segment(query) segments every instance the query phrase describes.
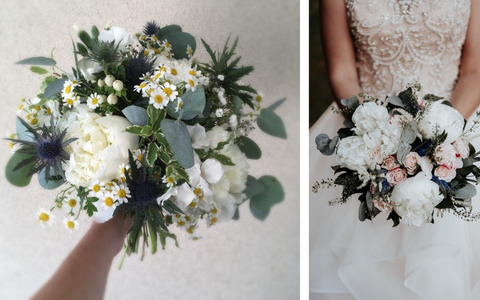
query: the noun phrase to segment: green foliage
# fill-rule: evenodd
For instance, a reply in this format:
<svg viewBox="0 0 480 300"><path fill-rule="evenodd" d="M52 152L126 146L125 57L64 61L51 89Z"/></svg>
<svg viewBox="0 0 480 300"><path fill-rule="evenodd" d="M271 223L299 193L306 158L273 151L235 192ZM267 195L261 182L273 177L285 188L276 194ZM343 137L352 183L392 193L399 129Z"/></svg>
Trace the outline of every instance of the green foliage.
<svg viewBox="0 0 480 300"><path fill-rule="evenodd" d="M175 33L182 32L182 28L178 25L172 24L159 29L157 31L155 34L155 35L158 39L159 40L163 40L165 36L171 33Z"/></svg>
<svg viewBox="0 0 480 300"><path fill-rule="evenodd" d="M154 166L156 159L157 161L158 153L158 147L156 143L153 142L148 145L147 154L147 162L150 167Z"/></svg>
<svg viewBox="0 0 480 300"><path fill-rule="evenodd" d="M148 116L147 111L146 109L138 106L133 105L129 106L128 106L122 110L122 112L127 119L134 125L143 126L147 125L149 120Z"/></svg>
<svg viewBox="0 0 480 300"><path fill-rule="evenodd" d="M240 137L236 139L236 143L240 149L246 156L247 158L252 159L260 159L262 154L260 147L252 140L249 138L245 136L240 136Z"/></svg>
<svg viewBox="0 0 480 300"><path fill-rule="evenodd" d="M187 169L194 165L193 150L189 133L185 124L181 121L176 121L168 119L161 120L161 127L164 135L176 159L177 159L181 166Z"/></svg>
<svg viewBox="0 0 480 300"><path fill-rule="evenodd" d="M51 170L48 178L47 179L46 169L43 169L43 170L39 172L38 177L39 184L45 189L50 190L56 189L65 183L65 180L63 172L59 172L58 170L53 169Z"/></svg>
<svg viewBox="0 0 480 300"><path fill-rule="evenodd" d="M85 200L84 206L83 206L86 211L88 216L91 217L93 216L93 213L98 211L97 207L93 203L98 201L98 198L92 197L86 197Z"/></svg>
<svg viewBox="0 0 480 300"><path fill-rule="evenodd" d="M44 66L54 66L56 65L56 61L51 58L43 57L31 57L33 58L28 58L20 61L15 64L25 65Z"/></svg>
<svg viewBox="0 0 480 300"><path fill-rule="evenodd" d="M37 74L42 75L46 74L49 72L45 69L37 66L31 66L30 69L32 72Z"/></svg>
<svg viewBox="0 0 480 300"><path fill-rule="evenodd" d="M202 114L205 108L206 103L205 92L203 86L200 86L195 92L189 91L185 93L182 97L183 102L182 107L177 113L175 110L177 105L173 102L170 102L167 107L167 111L170 116L174 118L179 118L183 120L190 120Z"/></svg>
<svg viewBox="0 0 480 300"><path fill-rule="evenodd" d="M258 181L263 185L265 189L261 192L257 194L250 199L250 209L252 213L257 219L261 220L265 220L273 206L283 201L285 195L281 184L275 177L266 175L259 178Z"/></svg>
<svg viewBox="0 0 480 300"><path fill-rule="evenodd" d="M60 78L52 82L45 88L44 97L46 99L50 99L57 94L62 92L64 85L64 83L68 80L64 78Z"/></svg>
<svg viewBox="0 0 480 300"><path fill-rule="evenodd" d="M230 166L234 166L235 165L231 159L227 156L218 153L212 152L210 152L208 157L211 158L218 160L221 164Z"/></svg>
<svg viewBox="0 0 480 300"><path fill-rule="evenodd" d="M35 163L34 161L26 165L21 168L17 169L16 168L20 163L30 158L31 155L23 153L17 152L12 155L7 164L5 171L5 175L8 181L13 185L19 187L23 187L28 186L31 180L32 174L29 174Z"/></svg>
<svg viewBox="0 0 480 300"><path fill-rule="evenodd" d="M162 40L167 40L170 44L172 49L171 51L176 59L188 59L187 46L190 46L195 53L196 47L196 42L194 37L188 33L175 31L170 31L169 33L162 37Z"/></svg>
<svg viewBox="0 0 480 300"><path fill-rule="evenodd" d="M287 136L284 124L282 120L274 111L267 108L265 108L260 111L260 115L257 121L258 126L261 130L270 135L286 139Z"/></svg>

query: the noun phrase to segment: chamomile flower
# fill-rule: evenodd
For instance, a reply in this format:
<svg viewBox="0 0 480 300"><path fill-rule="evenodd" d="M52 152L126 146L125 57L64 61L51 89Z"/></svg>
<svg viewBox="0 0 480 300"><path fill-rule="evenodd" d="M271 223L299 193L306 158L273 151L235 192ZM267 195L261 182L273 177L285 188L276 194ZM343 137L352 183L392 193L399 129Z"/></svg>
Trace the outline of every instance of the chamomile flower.
<svg viewBox="0 0 480 300"><path fill-rule="evenodd" d="M130 168L130 165L123 163L119 166L121 178L125 178L127 173L129 174L133 173L132 172Z"/></svg>
<svg viewBox="0 0 480 300"><path fill-rule="evenodd" d="M208 214L206 221L207 221L207 227L209 227L213 225L218 222L218 209L215 207L209 211Z"/></svg>
<svg viewBox="0 0 480 300"><path fill-rule="evenodd" d="M168 178L165 174L162 178L162 182L167 184L167 187L172 187L176 185L176 181L172 176L168 176Z"/></svg>
<svg viewBox="0 0 480 300"><path fill-rule="evenodd" d="M136 164L137 168L141 168L142 166L142 161L146 152L142 149L136 149L132 154Z"/></svg>
<svg viewBox="0 0 480 300"><path fill-rule="evenodd" d="M80 104L80 100L78 96L76 95L70 95L72 96L63 99L63 103L70 108L78 106Z"/></svg>
<svg viewBox="0 0 480 300"><path fill-rule="evenodd" d="M181 98L177 98L177 104L175 110L177 113L183 106L183 100Z"/></svg>
<svg viewBox="0 0 480 300"><path fill-rule="evenodd" d="M265 95L261 92L257 92L259 93L255 96L255 99L257 102L261 102L263 100L264 96Z"/></svg>
<svg viewBox="0 0 480 300"><path fill-rule="evenodd" d="M176 99L178 95L178 91L176 91L177 87L174 85L168 82L165 82L161 87L162 91L166 94L168 98L172 101Z"/></svg>
<svg viewBox="0 0 480 300"><path fill-rule="evenodd" d="M172 50L171 44L166 40L163 40L162 45L161 43L161 47L165 50L169 52Z"/></svg>
<svg viewBox="0 0 480 300"><path fill-rule="evenodd" d="M72 193L70 194L68 194L66 199L64 200L65 204L64 207L69 211L73 211L78 209L80 204L80 198Z"/></svg>
<svg viewBox="0 0 480 300"><path fill-rule="evenodd" d="M186 53L189 59L193 56L193 50L190 45L187 45L187 49Z"/></svg>
<svg viewBox="0 0 480 300"><path fill-rule="evenodd" d="M50 226L53 224L55 217L50 211L44 209L40 209L36 214L36 219L39 224L43 227Z"/></svg>
<svg viewBox="0 0 480 300"><path fill-rule="evenodd" d="M159 88L158 84L149 82L151 83L148 83L147 87L142 94L143 97L151 97L152 94Z"/></svg>
<svg viewBox="0 0 480 300"><path fill-rule="evenodd" d="M89 188L90 191L88 195L90 197L95 197L100 198L103 196L105 184L104 182L99 182L99 180L97 178L90 183Z"/></svg>
<svg viewBox="0 0 480 300"><path fill-rule="evenodd" d="M20 146L19 144L14 142L10 140L8 142L8 146L10 149L12 153L16 151L20 148ZM17 139L17 135L13 133L9 132L6 133L6 138L13 139Z"/></svg>
<svg viewBox="0 0 480 300"><path fill-rule="evenodd" d="M191 90L193 92L197 89L198 83L198 82L197 78L193 76L189 76L186 81L186 88L187 90Z"/></svg>
<svg viewBox="0 0 480 300"><path fill-rule="evenodd" d="M100 205L101 207L106 210L111 210L113 214L113 212L117 206L115 202L113 193L111 192L106 192L102 198L98 200L102 201L100 203Z"/></svg>
<svg viewBox="0 0 480 300"><path fill-rule="evenodd" d="M100 96L96 93L92 94L91 94L89 98L87 100L87 104L90 109L95 109L100 106L101 100Z"/></svg>
<svg viewBox="0 0 480 300"><path fill-rule="evenodd" d="M154 105L154 107L158 109L162 109L168 105L169 101L169 99L167 95L161 89L157 89L151 93L149 103Z"/></svg>
<svg viewBox="0 0 480 300"><path fill-rule="evenodd" d="M113 199L118 201L120 204L124 203L128 203L128 198L131 198L130 190L126 184L122 183L118 184L115 184L112 191Z"/></svg>
<svg viewBox="0 0 480 300"><path fill-rule="evenodd" d="M71 230L76 229L80 228L79 227L79 225L78 221L73 218L75 217L64 217L63 221L64 227Z"/></svg>
<svg viewBox="0 0 480 300"><path fill-rule="evenodd" d="M139 93L144 92L145 92L148 87L147 84L148 83L144 81L142 82L138 85L136 85L134 86L134 90ZM139 78L142 79L143 81L143 78Z"/></svg>
<svg viewBox="0 0 480 300"><path fill-rule="evenodd" d="M79 84L77 80L73 79L74 80L67 80L64 84L64 86L62 92L62 97L65 98L69 98L73 96L75 87L79 86Z"/></svg>

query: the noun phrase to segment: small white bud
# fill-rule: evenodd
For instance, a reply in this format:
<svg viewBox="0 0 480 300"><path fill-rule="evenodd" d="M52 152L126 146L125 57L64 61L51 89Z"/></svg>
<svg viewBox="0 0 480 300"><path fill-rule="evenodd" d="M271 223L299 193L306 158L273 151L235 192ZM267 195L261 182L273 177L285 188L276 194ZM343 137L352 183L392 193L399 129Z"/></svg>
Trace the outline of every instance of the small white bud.
<svg viewBox="0 0 480 300"><path fill-rule="evenodd" d="M74 32L78 34L80 30L79 27L80 26L74 25L73 26L73 30L76 31Z"/></svg>
<svg viewBox="0 0 480 300"><path fill-rule="evenodd" d="M216 117L220 118L222 117L224 112L223 113L223 109L219 108L220 109L217 109L215 113Z"/></svg>
<svg viewBox="0 0 480 300"><path fill-rule="evenodd" d="M233 128L236 128L238 125L237 115L233 114L234 115L231 115L229 122L230 122L230 126Z"/></svg>
<svg viewBox="0 0 480 300"><path fill-rule="evenodd" d="M107 102L112 105L114 105L118 103L118 97L114 94L110 94L107 99Z"/></svg>
<svg viewBox="0 0 480 300"><path fill-rule="evenodd" d="M103 103L107 102L107 96L105 95L100 95L99 102L100 104Z"/></svg>
<svg viewBox="0 0 480 300"><path fill-rule="evenodd" d="M97 82L97 84L100 88L101 87L105 86L105 81L103 79L99 79Z"/></svg>
<svg viewBox="0 0 480 300"><path fill-rule="evenodd" d="M111 26L111 21L110 21L105 25L104 30L110 30Z"/></svg>
<svg viewBox="0 0 480 300"><path fill-rule="evenodd" d="M124 86L122 81L118 80L115 80L113 83L113 88L117 91L122 91Z"/></svg>
<svg viewBox="0 0 480 300"><path fill-rule="evenodd" d="M113 85L114 80L115 82L115 77L111 75L107 75L105 78L105 82L107 86L112 87Z"/></svg>
<svg viewBox="0 0 480 300"><path fill-rule="evenodd" d="M218 75L217 77L220 81L224 81L225 76L223 75Z"/></svg>

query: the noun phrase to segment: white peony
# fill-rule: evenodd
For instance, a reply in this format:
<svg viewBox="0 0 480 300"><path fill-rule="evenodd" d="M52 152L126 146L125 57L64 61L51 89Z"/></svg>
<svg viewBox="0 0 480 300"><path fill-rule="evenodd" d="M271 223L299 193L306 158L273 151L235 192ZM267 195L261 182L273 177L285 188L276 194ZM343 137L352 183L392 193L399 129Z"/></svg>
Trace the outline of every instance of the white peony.
<svg viewBox="0 0 480 300"><path fill-rule="evenodd" d="M379 148L382 158L386 158L387 156L395 154L397 152L400 142L400 137L403 129L399 125L391 124L385 124L383 128L378 128L374 130L367 132L363 135L363 139L367 148L369 151L375 149Z"/></svg>
<svg viewBox="0 0 480 300"><path fill-rule="evenodd" d="M115 47L118 43L119 44L119 48L118 49L123 52L126 51L128 46L133 44L134 40L133 36L129 33L123 29L119 27L113 27L107 30L105 29L101 31L98 37L99 40L105 42L110 42L115 41Z"/></svg>
<svg viewBox="0 0 480 300"><path fill-rule="evenodd" d="M227 131L224 127L218 126L214 126L210 131L206 132L206 135L210 143L210 149L214 149L219 145L217 144L225 141L229 138L231 133Z"/></svg>
<svg viewBox="0 0 480 300"><path fill-rule="evenodd" d="M424 223L429 223L435 206L439 204L444 198L439 189L438 185L429 179L432 176L422 171L414 177L408 178L395 186L391 195L391 199L396 213L402 218L400 223L408 225L420 226Z"/></svg>
<svg viewBox="0 0 480 300"><path fill-rule="evenodd" d="M352 117L352 121L356 124L354 130L357 135L361 136L367 132L373 131L378 128L382 128L388 123L389 119L389 115L388 110L384 107L377 104L373 102L366 102L358 107L355 111Z"/></svg>
<svg viewBox="0 0 480 300"><path fill-rule="evenodd" d="M422 118L418 123L419 132L425 137L431 139L437 134L441 134L444 130L448 134L445 143L450 144L457 140L462 135L464 126L464 118L458 111L451 107L440 102L433 102L428 108Z"/></svg>
<svg viewBox="0 0 480 300"><path fill-rule="evenodd" d="M350 136L352 137L343 138L339 143L337 151L337 157L339 161L342 166L350 169L358 171L366 169L367 165L366 159L367 155L367 148L364 141L362 137L356 136Z"/></svg>
<svg viewBox="0 0 480 300"><path fill-rule="evenodd" d="M70 144L66 149L70 156L70 160L66 162L64 167L67 180L71 183L78 186L87 186L92 180L97 179L100 181L109 181L118 177L119 166L123 163L128 164L128 150L135 150L138 146L138 137L123 131L132 124L125 118L111 115L103 117L95 113L88 112L86 104L81 104L75 109L66 113L63 118L60 127L67 130L66 139L73 138L77 138L77 140Z"/></svg>
<svg viewBox="0 0 480 300"><path fill-rule="evenodd" d="M89 81L95 79L94 73L95 74L104 71L103 67L98 63L86 58L82 58L78 63L78 67L80 71L87 81Z"/></svg>

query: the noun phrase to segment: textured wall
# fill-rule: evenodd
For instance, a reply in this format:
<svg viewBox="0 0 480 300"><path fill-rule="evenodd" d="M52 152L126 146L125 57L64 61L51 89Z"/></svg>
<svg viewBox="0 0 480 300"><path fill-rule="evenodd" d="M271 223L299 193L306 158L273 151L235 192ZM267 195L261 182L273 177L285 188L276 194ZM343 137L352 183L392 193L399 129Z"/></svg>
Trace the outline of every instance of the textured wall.
<svg viewBox="0 0 480 300"><path fill-rule="evenodd" d="M14 129L15 111L21 97L34 97L41 79L23 66L15 66L14 62L27 57L39 55L48 56L53 47L60 67L68 70L73 63L70 35L74 35L72 25L88 29L93 23L101 27L109 21L133 33L141 30L145 21L156 20L163 24L176 23L197 37L202 37L214 47L221 47L228 36L241 36L238 51L244 58L244 63L256 65L256 72L247 80L266 94L266 104L285 96L289 99L278 111L286 123L289 137L287 141L270 137L260 132L252 134L263 149L263 160L252 163L252 175L274 174L279 177L287 193L285 201L273 209L270 217L263 223L251 218L247 205L241 208L241 221L220 224L204 232L202 240L194 242L180 236L181 249L176 249L171 243L166 251L161 251L154 256L148 254L142 263L137 256L127 258L121 271L117 269L120 259L116 257L111 271L105 299L290 299L298 299L299 287L299 90L299 1L285 0L241 0L177 1L173 0L151 1L106 1L0 0L0 95L2 106L0 113L0 132ZM41 189L36 182L23 189L14 188L7 183L2 172L0 178L0 192L3 196L0 205L0 299L25 299L34 293L50 276L88 228L88 220L82 217L80 231L68 233L61 223L61 215L57 213L57 222L49 229L41 229L33 219L38 207L50 207L56 194ZM0 169L3 170L10 154L5 145L0 152ZM202 46L198 53L201 58L207 58Z"/></svg>

